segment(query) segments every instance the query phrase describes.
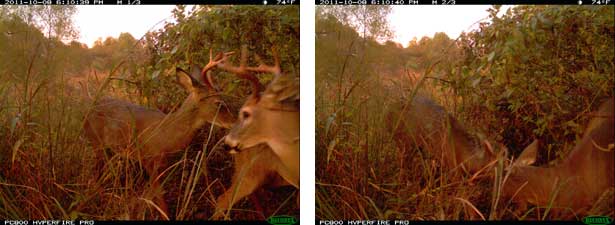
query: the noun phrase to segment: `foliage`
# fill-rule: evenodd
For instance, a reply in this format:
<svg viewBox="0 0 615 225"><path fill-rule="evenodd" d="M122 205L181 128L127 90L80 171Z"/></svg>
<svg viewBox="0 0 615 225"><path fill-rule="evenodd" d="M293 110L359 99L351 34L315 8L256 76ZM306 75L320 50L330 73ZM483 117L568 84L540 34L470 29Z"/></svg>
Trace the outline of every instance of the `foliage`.
<svg viewBox="0 0 615 225"><path fill-rule="evenodd" d="M464 110L466 118L481 118L481 123L489 125L488 132L501 134L505 143L512 149L519 149L531 142L533 138L545 139L550 144L548 149L562 149L564 143L572 142L582 129L589 117L578 114L583 112L587 113L601 103L601 99L613 95L615 62L614 54L612 50L615 46L615 31L613 18L614 8L610 6L520 6L509 9L501 16L497 16L500 7L496 6L489 10L491 21L481 23L478 30L461 36L460 46L463 50L463 56L457 63L455 71L451 71L452 88L460 95L464 97Z"/></svg>
<svg viewBox="0 0 615 225"><path fill-rule="evenodd" d="M270 63L272 58L271 47L275 46L282 61L282 69L290 74L299 74L299 7L213 6L198 6L192 12L185 12L185 6L178 6L175 12L176 21L139 39L125 32L116 38L110 37L97 41L92 48L73 40L76 34L72 20L75 6L17 7L0 5L0 164L4 165L0 171L0 217L16 219L127 219L148 219L153 210L142 210L131 216L126 210L146 206L148 187L144 182L141 166L129 157L116 155L109 160L117 163L94 173L95 156L89 143L82 137L83 119L91 108L95 98L101 96L118 98L170 112L185 99L184 90L178 87L175 77L175 66L187 69L188 64L193 63L203 66L209 58L208 52L211 47L215 52L236 50L243 44L249 45L251 50ZM171 199L175 219L206 219L215 204L213 199L224 191L232 176L231 157L220 151L209 151L219 144L215 141L223 137L226 131L207 127L195 137L194 147L186 148L183 155L177 154L161 179L167 180L167 198ZM257 207L246 201L236 204L233 219L263 219L264 215L279 214L298 215L298 210L292 201L284 201L294 196L293 190L262 191L270 196L263 212L249 209ZM231 75L220 78L217 86L225 89L235 105L242 104L249 85ZM197 172L203 162L207 167ZM93 174L104 174L98 180ZM193 186L186 188L186 182L192 182Z"/></svg>
<svg viewBox="0 0 615 225"><path fill-rule="evenodd" d="M145 63L147 55L142 43L137 40L129 33L121 33L118 38L108 37L103 41L99 39L94 44L90 52L91 52L94 62L93 61L94 68L100 71L110 70L122 63L129 65L133 67ZM127 74L134 74L136 70L128 70Z"/></svg>
<svg viewBox="0 0 615 225"><path fill-rule="evenodd" d="M415 57L411 60L407 62L408 66L413 69L419 71L424 71L429 67L435 64L438 66L438 72L433 73L439 74L444 73L454 67L454 65L447 62L453 62L460 54L459 48L457 48L456 41L451 39L443 32L436 32L433 38L425 37L421 38L419 42L409 42L408 51L413 53ZM440 78L444 78L441 75Z"/></svg>
<svg viewBox="0 0 615 225"><path fill-rule="evenodd" d="M64 5L63 6L57 5L34 5L30 7L10 6L3 6L0 10L0 15L3 16L7 15L16 16L29 25L33 26L40 30L46 37L60 41L69 41L79 36L78 32L74 26L72 20L76 12L76 6Z"/></svg>
<svg viewBox="0 0 615 225"><path fill-rule="evenodd" d="M83 159L83 143L79 140L80 117L85 109L63 94L70 88L62 82L67 72L75 69L68 56L83 50L83 46L79 44L68 46L61 42L62 37L70 37L71 26L64 23L71 14L70 7L65 10L55 7L3 7L0 12L0 93L3 97L0 100L0 161L3 166L0 172L1 188L0 215L4 218L50 218L54 216L68 218L73 209L61 208L71 204L70 198L59 197L66 196L65 190L56 186L56 182L77 183ZM24 14L29 17L39 16L50 20L39 23L24 19ZM41 28L46 29L46 34L41 33ZM36 207L45 205L45 210ZM23 207L32 203L31 207Z"/></svg>
<svg viewBox="0 0 615 225"><path fill-rule="evenodd" d="M322 219L376 219L395 218L399 216L400 211L391 210L390 195L374 188L373 184L378 185L391 180L397 165L394 151L379 151L393 148L390 135L382 122L390 105L390 93L383 88L387 80L395 78L396 74L403 73L405 62L413 56L396 43L388 42L381 44L371 38L362 38L354 28L343 23L332 14L321 12L316 17L316 164L317 191L316 202L316 217ZM388 186L387 189L398 190L396 186ZM318 11L325 7L319 6Z"/></svg>
<svg viewBox="0 0 615 225"><path fill-rule="evenodd" d="M381 41L390 39L393 37L393 33L390 29L387 19L392 10L393 7L388 5L351 5L349 6L321 6L317 8L317 17L322 17L326 15L333 16L345 26L351 27L359 33L366 40L373 39Z"/></svg>
<svg viewBox="0 0 615 225"><path fill-rule="evenodd" d="M299 11L297 7L219 6L198 6L188 13L184 6L178 6L174 11L175 22L167 23L163 29L150 33L146 38L146 46L151 56L144 76L136 78L142 82L145 96L156 98L157 104L166 104L180 101L173 96L184 98L175 91L171 91L168 96L159 96L157 90L161 88L174 89L174 75L176 66L187 69L190 62L203 67L209 60L209 51L218 52L234 51L239 55L240 46L247 45L250 52L261 56L266 61L271 62L271 52L274 47L280 56L282 70L298 76L299 66ZM239 85L245 81L239 81L232 75L218 75L213 76L220 87L227 87L226 93L246 93L249 85ZM256 62L251 57L248 62Z"/></svg>
<svg viewBox="0 0 615 225"><path fill-rule="evenodd" d="M492 8L487 22L480 23L478 28L453 40L443 33L412 40L405 49L398 44L366 35L349 18L350 10L320 5L316 10L316 215L320 219L404 219L427 220L492 219L560 218L552 213L518 216L506 200L500 198L497 186L502 184L502 165L498 166L495 178L476 184L471 179L454 177L433 164L433 159L425 157L424 149L396 145L390 128L385 125L389 114L403 116L395 106L417 91L444 106L473 136L483 137L480 131L487 134L488 139L503 143L513 153L517 153L537 137L549 144L539 151L551 150L545 159L567 155L590 117L588 113L602 102L602 98L614 96L614 23L612 6L517 6L500 16L498 5ZM414 157L407 158L404 152L411 152Z"/></svg>

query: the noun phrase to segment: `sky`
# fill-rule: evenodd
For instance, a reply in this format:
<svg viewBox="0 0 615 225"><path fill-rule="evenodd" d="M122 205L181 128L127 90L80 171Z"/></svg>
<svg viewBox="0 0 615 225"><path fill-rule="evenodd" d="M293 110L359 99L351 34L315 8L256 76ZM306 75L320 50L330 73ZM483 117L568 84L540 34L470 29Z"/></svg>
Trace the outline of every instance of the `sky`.
<svg viewBox="0 0 615 225"><path fill-rule="evenodd" d="M118 38L120 33L125 32L131 33L134 38L138 39L151 29L154 30L163 26L165 22L159 22L165 20L171 20L172 16L171 12L175 5L120 6L106 5L102 6L98 5L96 6L77 6L78 11L74 21L80 31L80 37L78 41L92 47L94 42L100 37L104 40L107 36Z"/></svg>
<svg viewBox="0 0 615 225"><path fill-rule="evenodd" d="M117 38L121 32L130 32L134 38L138 39L151 29L161 28L164 20L171 20L171 10L176 6L170 5L124 6L104 5L106 6L77 6L78 11L74 21L80 31L79 41L91 47L98 38L104 39L109 36ZM406 46L413 37L419 39L424 36L432 37L437 32L445 32L449 37L454 39L463 31L467 31L477 27L476 22L487 17L488 13L486 11L490 6L486 5L474 6L447 6L415 5L413 6L394 6L392 12L389 16L389 22L395 34L394 41ZM314 17L301 17L305 19ZM505 11L505 6L501 11Z"/></svg>
<svg viewBox="0 0 615 225"><path fill-rule="evenodd" d="M436 32L445 32L450 38L454 39L458 37L462 31L468 31L478 27L477 21L486 18L489 14L485 11L491 6L485 5L444 6L440 5L435 6L427 5L413 6L394 6L392 12L389 16L389 23L395 34L394 41L399 43L406 47L409 41L415 36L419 41L423 36L433 37ZM500 10L505 12L505 6Z"/></svg>

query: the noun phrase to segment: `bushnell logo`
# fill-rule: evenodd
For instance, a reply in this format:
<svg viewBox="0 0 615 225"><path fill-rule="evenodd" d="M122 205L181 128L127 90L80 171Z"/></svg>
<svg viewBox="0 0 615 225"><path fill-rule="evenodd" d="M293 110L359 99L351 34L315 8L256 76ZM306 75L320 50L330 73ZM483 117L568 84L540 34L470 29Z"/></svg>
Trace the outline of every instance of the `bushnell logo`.
<svg viewBox="0 0 615 225"><path fill-rule="evenodd" d="M273 216L271 217L267 220L270 224L275 225L291 225L297 223L297 219L291 216L281 215L277 215L279 216Z"/></svg>
<svg viewBox="0 0 615 225"><path fill-rule="evenodd" d="M611 224L613 221L610 217L606 216L588 216L584 218L583 218L582 222L588 225L604 225Z"/></svg>

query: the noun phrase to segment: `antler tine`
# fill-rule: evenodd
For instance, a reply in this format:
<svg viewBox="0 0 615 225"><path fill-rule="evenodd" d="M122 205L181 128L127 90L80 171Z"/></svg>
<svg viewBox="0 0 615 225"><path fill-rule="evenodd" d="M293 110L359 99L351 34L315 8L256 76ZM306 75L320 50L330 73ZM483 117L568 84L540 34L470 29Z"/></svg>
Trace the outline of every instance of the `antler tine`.
<svg viewBox="0 0 615 225"><path fill-rule="evenodd" d="M246 65L248 56L247 51L247 46L243 45L241 51L240 65L238 66L227 65L226 63L222 62L217 64L218 68L222 69L234 74L243 79L246 79L250 81L253 87L253 95L257 97L262 89L262 86L259 81L257 77L247 69Z"/></svg>
<svg viewBox="0 0 615 225"><path fill-rule="evenodd" d="M232 55L235 53L233 51L224 53L221 52L217 54L215 58L213 56L213 52L211 48L210 47L209 56L209 61L207 65L202 69L201 74L202 77L205 83L210 87L215 89L213 79L209 73L206 73L210 70L215 67L219 64L222 63L228 59L228 56Z"/></svg>
<svg viewBox="0 0 615 225"><path fill-rule="evenodd" d="M229 72L237 75L245 79L244 75L245 76L251 73L245 69L246 67L245 65L247 61L247 50L244 45L244 47L241 51L240 60L240 65L238 66L228 65L225 63L220 63L216 66L221 69L225 70Z"/></svg>
<svg viewBox="0 0 615 225"><path fill-rule="evenodd" d="M274 60L274 65L272 66L267 64L263 62L260 56L256 55L255 54L257 62L258 60L259 66L257 67L251 67L245 68L249 71L260 73L271 73L275 75L276 77L281 75L281 71L279 59L277 52L275 48L272 48L272 53Z"/></svg>

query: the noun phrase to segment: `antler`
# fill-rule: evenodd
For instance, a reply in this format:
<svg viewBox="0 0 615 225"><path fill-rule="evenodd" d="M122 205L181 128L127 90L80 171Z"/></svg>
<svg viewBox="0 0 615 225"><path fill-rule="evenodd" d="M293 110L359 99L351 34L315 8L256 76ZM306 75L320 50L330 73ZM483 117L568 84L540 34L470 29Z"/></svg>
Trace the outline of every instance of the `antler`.
<svg viewBox="0 0 615 225"><path fill-rule="evenodd" d="M255 69L254 68L248 67L246 65L248 55L247 54L247 46L243 45L241 50L241 54L240 65L236 66L230 65L223 62L217 63L217 67L223 70L225 70L236 75L241 78L249 80L251 82L253 89L252 95L256 97L259 95L261 90L262 90L262 86L259 81L257 77L250 71Z"/></svg>
<svg viewBox="0 0 615 225"><path fill-rule="evenodd" d="M276 77L281 75L281 71L280 67L279 58L277 52L275 48L272 48L272 54L274 58L274 64L273 66L265 64L258 55L255 55L259 65L258 67L247 67L246 69L249 71L260 73L271 73L275 75Z"/></svg>
<svg viewBox="0 0 615 225"><path fill-rule="evenodd" d="M221 52L217 54L215 58L212 57L212 49L210 49L209 60L208 64L202 69L201 74L202 77L206 84L210 87L215 89L213 85L214 83L212 78L210 74L207 73L208 71L227 60L229 56L234 54L234 52L233 51L224 53Z"/></svg>

